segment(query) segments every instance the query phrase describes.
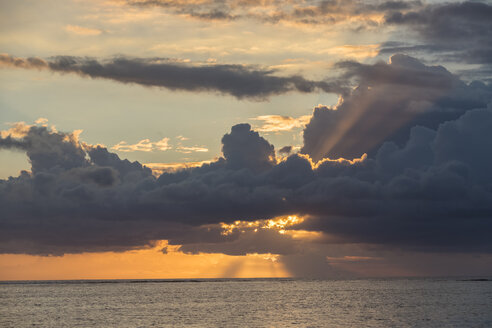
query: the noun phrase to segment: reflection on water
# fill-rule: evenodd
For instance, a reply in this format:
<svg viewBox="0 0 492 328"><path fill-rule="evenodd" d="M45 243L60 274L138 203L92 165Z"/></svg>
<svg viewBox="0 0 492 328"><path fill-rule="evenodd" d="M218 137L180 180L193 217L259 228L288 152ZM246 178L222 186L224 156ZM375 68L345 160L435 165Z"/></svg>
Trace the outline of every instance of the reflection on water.
<svg viewBox="0 0 492 328"><path fill-rule="evenodd" d="M462 279L408 279L318 280L273 279L167 280L101 281L58 281L46 282L0 283L0 327L7 327L187 327L415 327L492 327L492 281L484 280L473 281Z"/></svg>

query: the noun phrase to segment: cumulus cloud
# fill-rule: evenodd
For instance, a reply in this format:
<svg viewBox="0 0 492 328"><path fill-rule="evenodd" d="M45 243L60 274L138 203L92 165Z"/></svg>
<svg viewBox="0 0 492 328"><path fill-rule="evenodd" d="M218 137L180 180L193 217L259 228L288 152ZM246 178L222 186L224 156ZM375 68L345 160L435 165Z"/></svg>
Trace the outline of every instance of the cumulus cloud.
<svg viewBox="0 0 492 328"><path fill-rule="evenodd" d="M331 215L321 214L317 220L311 220L307 224L322 230L359 242L391 244L414 249L467 251L471 250L490 252L490 246L486 243L489 226L492 175L484 166L492 163L491 143L487 131L492 127L492 112L490 107L486 109L478 109L469 111L456 121L451 121L441 124L437 131L422 127L413 128L407 144L402 148L391 142L383 145L379 150L374 160L366 163L374 165L370 174L377 173L380 184L370 183L361 179L353 180L349 179L343 188L354 193L350 206L354 210L348 215L340 215L341 202ZM350 188L350 180L355 184ZM384 198L384 205L380 203Z"/></svg>
<svg viewBox="0 0 492 328"><path fill-rule="evenodd" d="M73 73L85 77L108 79L123 83L132 83L150 87L150 86L161 87L172 90L180 90L197 92L201 91L214 92L231 95L239 99L245 98L263 100L270 96L295 91L305 93L322 91L333 93L345 93L345 87L329 81L312 81L298 75L284 77L274 76L275 70L239 65L225 65L213 64L193 65L160 58L136 58L118 57L101 61L92 58L82 57L60 56L47 60L35 57L31 58L14 57L6 54L0 54L0 66L48 70L61 73Z"/></svg>
<svg viewBox="0 0 492 328"><path fill-rule="evenodd" d="M334 107L320 106L316 107L312 117L304 131L304 145L301 152L308 154L316 161L325 157L336 158L356 158L365 153L374 154L384 141L394 141L400 146L404 145L413 126L419 125L435 129L440 123L458 118L467 110L486 107L492 99L492 87L481 82L474 82L467 84L441 66L427 66L416 59L405 55L400 54L391 56L389 63L379 62L372 65L349 61L337 64L345 70L344 78L357 80L357 86L352 93L346 96Z"/></svg>
<svg viewBox="0 0 492 328"><path fill-rule="evenodd" d="M178 170L168 170L156 178L149 167L122 159L104 147L81 143L76 133L57 132L45 126L30 126L21 133L3 132L0 141L0 147L25 151L31 163L31 171L0 181L0 253L58 254L108 250L125 250L148 246L156 240L167 239L171 245L181 245L184 252L222 252L230 254L265 253L283 254L294 267L310 256L323 260L320 271L329 270L325 253L305 253L308 238L314 243L328 245L361 244L376 247L424 252L463 252L492 253L492 243L490 237L492 209L492 106L489 97L489 87L482 84L465 84L441 67L428 67L408 57L395 57L390 64L360 66L353 64L352 76L369 85L365 90L385 90L387 95L401 94L391 104L420 111L408 105L412 96L418 104L424 98L431 108L452 109L453 115L444 121L439 115L434 126L414 123L403 143L392 137L393 127L381 123L377 129L388 130L384 141L371 153L355 160L323 159L315 163L308 155L294 154L282 159L276 158L274 147L247 124L235 125L222 139L222 157L209 163ZM265 220L290 215L304 218L280 229L262 229ZM406 76L401 78L396 72L415 75L416 81L423 81L425 87L419 88ZM346 101L354 102L367 98L351 95ZM452 89L457 98L442 97ZM342 104L335 111L340 113L344 110ZM466 100L475 98L473 106ZM378 93L374 99L380 98L385 93ZM399 89L386 89L395 84ZM312 121L318 120L315 112Z"/></svg>
<svg viewBox="0 0 492 328"><path fill-rule="evenodd" d="M270 168L275 165L275 153L273 145L270 144L256 132L251 130L251 126L248 124L239 124L232 127L230 134L226 134L222 139L222 151L228 166L232 168L247 168L253 171L262 171Z"/></svg>

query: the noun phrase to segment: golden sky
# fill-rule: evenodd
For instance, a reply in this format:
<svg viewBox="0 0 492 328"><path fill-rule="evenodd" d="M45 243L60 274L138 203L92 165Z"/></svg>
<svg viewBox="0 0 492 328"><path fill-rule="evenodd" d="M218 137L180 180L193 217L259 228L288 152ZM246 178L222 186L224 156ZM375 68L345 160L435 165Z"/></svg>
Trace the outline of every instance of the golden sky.
<svg viewBox="0 0 492 328"><path fill-rule="evenodd" d="M222 254L209 254L189 255L174 251L163 254L160 249L167 244L162 241L157 247L147 249L130 251L118 253L113 252L70 254L62 256L48 256L15 255L11 254L0 255L0 280L62 280L85 279L176 279L199 278L245 278L268 277L288 277L289 273L285 269L282 264L275 261L275 257L265 255L229 256Z"/></svg>

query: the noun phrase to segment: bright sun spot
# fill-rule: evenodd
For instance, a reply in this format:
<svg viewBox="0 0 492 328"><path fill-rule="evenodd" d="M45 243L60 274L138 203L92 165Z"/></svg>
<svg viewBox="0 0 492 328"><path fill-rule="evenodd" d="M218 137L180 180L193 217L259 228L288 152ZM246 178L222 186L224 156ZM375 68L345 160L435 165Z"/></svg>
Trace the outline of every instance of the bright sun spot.
<svg viewBox="0 0 492 328"><path fill-rule="evenodd" d="M281 234L285 234L286 232L285 228L301 223L305 220L304 219L294 215L289 216L277 217L273 219L264 220L248 221L242 221L238 220L231 224L221 223L221 228L223 229L221 233L223 235L229 235L237 231L243 233L247 230L254 230L255 233L260 229L273 229L277 230Z"/></svg>

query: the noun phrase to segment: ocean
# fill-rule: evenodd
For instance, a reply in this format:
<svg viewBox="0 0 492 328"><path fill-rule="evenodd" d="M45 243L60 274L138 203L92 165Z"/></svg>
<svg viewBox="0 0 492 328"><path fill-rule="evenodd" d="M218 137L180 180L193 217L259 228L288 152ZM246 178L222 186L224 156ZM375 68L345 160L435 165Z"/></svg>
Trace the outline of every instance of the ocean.
<svg viewBox="0 0 492 328"><path fill-rule="evenodd" d="M7 327L331 327L492 327L492 281L455 278L430 278L426 279L370 279L348 280L262 279L144 280L48 281L0 282L0 327Z"/></svg>

